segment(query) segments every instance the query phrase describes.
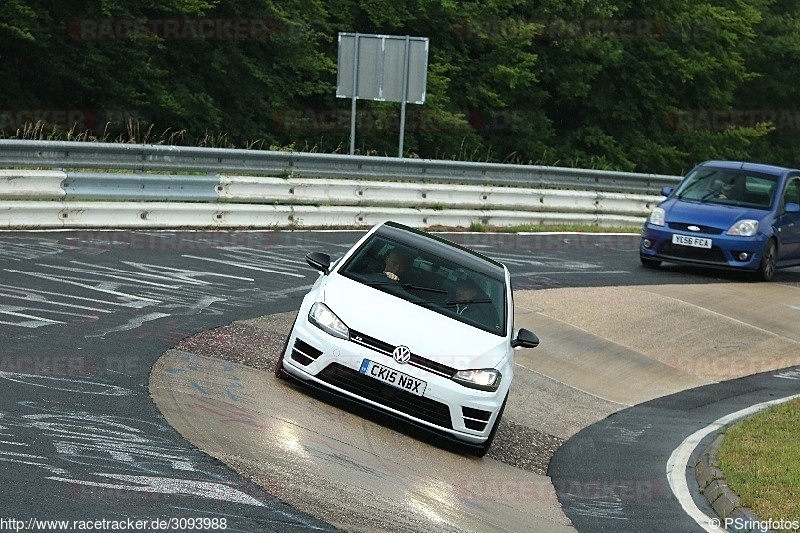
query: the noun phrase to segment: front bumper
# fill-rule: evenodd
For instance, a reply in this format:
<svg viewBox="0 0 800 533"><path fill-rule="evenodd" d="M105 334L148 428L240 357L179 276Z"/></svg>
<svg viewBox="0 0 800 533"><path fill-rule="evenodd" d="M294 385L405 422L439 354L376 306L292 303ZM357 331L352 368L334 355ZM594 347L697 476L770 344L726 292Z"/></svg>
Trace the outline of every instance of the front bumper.
<svg viewBox="0 0 800 533"><path fill-rule="evenodd" d="M751 237L730 236L723 233L719 234L700 233L676 230L646 223L642 231L640 250L640 256L645 259L658 260L741 270L755 271L759 268L765 242L762 234ZM674 244L671 239L675 234L693 237L700 237L712 240L712 245L710 249Z"/></svg>
<svg viewBox="0 0 800 533"><path fill-rule="evenodd" d="M430 368L397 363L391 356L355 342L330 335L308 322L307 316L300 316L291 333L284 356L283 369L293 377L350 398L436 432L453 437L465 443L480 444L486 441L504 401L513 378L510 364L500 369L503 375L499 389L492 393L464 387L446 376L446 365L433 363ZM420 380L426 383L424 394L420 396L359 373L365 358Z"/></svg>

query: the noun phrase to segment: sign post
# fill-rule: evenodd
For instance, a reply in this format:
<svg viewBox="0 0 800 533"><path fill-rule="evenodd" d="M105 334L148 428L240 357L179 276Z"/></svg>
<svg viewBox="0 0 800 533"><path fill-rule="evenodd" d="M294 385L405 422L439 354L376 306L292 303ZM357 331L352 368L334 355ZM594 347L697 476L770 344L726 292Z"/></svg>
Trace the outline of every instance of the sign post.
<svg viewBox="0 0 800 533"><path fill-rule="evenodd" d="M425 98L429 39L424 37L373 35L354 33L339 33L337 89L336 97L352 99L350 153L355 154L356 105L357 99L369 99L379 101L401 102L401 119L398 157L403 157L406 103L424 104Z"/></svg>

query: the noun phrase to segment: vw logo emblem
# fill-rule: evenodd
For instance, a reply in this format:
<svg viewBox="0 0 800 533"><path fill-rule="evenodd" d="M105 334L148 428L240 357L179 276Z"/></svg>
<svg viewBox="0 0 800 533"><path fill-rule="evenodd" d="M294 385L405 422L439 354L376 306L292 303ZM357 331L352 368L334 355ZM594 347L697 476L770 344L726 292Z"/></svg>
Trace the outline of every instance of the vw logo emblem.
<svg viewBox="0 0 800 533"><path fill-rule="evenodd" d="M402 345L395 348L392 353L393 357L395 361L401 364L405 364L410 360L411 354L410 349L407 347Z"/></svg>
<svg viewBox="0 0 800 533"><path fill-rule="evenodd" d="M693 232L697 232L700 231L700 227L699 227L695 225L691 225L686 229L693 231Z"/></svg>

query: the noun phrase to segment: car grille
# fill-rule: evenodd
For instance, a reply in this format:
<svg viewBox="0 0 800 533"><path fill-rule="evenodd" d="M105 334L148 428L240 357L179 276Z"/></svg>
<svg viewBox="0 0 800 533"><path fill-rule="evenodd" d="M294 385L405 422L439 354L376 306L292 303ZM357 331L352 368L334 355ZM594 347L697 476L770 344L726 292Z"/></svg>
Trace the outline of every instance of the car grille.
<svg viewBox="0 0 800 533"><path fill-rule="evenodd" d="M442 364L412 353L408 364L447 378L449 379L453 377L457 371L455 368ZM352 330L350 332L350 340L391 357L392 353L396 346L374 338L359 332Z"/></svg>
<svg viewBox="0 0 800 533"><path fill-rule="evenodd" d="M297 339L293 347L291 358L303 366L307 366L317 359L322 353L322 351L317 349L300 339Z"/></svg>
<svg viewBox="0 0 800 533"><path fill-rule="evenodd" d="M444 428L452 429L452 425L449 408L446 404L393 387L361 374L356 370L344 366L337 363L332 363L320 372L316 377L329 384L365 399L370 400L408 415Z"/></svg>
<svg viewBox="0 0 800 533"><path fill-rule="evenodd" d="M725 265L729 264L723 252L719 247L714 247L707 249L676 245L670 242L664 242L658 251L658 255L663 257Z"/></svg>
<svg viewBox="0 0 800 533"><path fill-rule="evenodd" d="M679 223L674 222L670 222L668 225L670 229L689 232L690 234L701 233L711 235L718 235L722 234L724 230L719 228L697 224ZM699 228L699 230L688 230L689 226L693 226Z"/></svg>
<svg viewBox="0 0 800 533"><path fill-rule="evenodd" d="M462 406L462 410L465 427L472 430L481 431L485 429L488 422L491 417L492 413L491 411L486 411Z"/></svg>

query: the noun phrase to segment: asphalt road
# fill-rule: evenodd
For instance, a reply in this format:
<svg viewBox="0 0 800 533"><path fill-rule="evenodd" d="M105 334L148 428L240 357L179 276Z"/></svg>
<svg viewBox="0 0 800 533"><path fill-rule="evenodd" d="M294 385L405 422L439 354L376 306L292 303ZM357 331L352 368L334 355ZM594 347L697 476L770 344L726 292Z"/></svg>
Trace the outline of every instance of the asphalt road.
<svg viewBox="0 0 800 533"><path fill-rule="evenodd" d="M325 520L297 510L268 488L242 478L183 439L156 409L148 390L151 368L160 356L187 336L246 318L292 311L316 275L302 260L311 249L340 255L361 235L353 232L88 232L0 233L0 384L0 468L3 484L0 502L8 518L24 521L37 520L139 520L203 518L206 531L224 524L231 531L331 529ZM725 410L771 395L798 389L796 381L765 376L716 386L719 376L759 370L764 362L742 367L726 362L713 364L707 376L679 353L642 359L628 353L629 368L657 367L682 369L669 375L676 387L705 386L697 391L650 400L668 391L621 388L591 377L593 361L569 361L556 345L550 352L541 348L542 357L528 361L531 376L557 388L581 391L580 402L560 409L576 407L580 414L563 421L524 412L528 396L509 414L567 440L551 465L550 474L565 513L579 530L664 530L659 525L691 527L663 487L664 457L670 446ZM559 300L579 300L583 288L597 289L590 300L568 308L570 314L576 309L612 309L619 297L631 309L623 291L610 298L604 287L658 287L644 291L648 301L698 285L724 294L750 282L741 276L674 267L651 271L638 267L637 236L555 235L464 235L450 237L505 262L511 270L515 291L543 298L519 298L537 332L558 332L556 325L566 323L601 338L605 332L591 330L598 317L582 315L569 320L559 314ZM797 269L779 273L772 286L797 291ZM635 488L597 498L596 482ZM544 373L566 368L581 387ZM772 333L772 324L761 324L757 329ZM581 335L565 335L564 346ZM745 324L754 315L744 312L740 320ZM651 519L653 507L664 510Z"/></svg>
<svg viewBox="0 0 800 533"><path fill-rule="evenodd" d="M4 518L21 522L26 530L58 530L62 524L39 524L39 520L78 521L142 521L151 527L153 519L173 520L166 529L190 530L194 518L205 530L252 531L288 531L331 528L324 522L299 512L194 448L167 424L149 397L148 384L151 367L161 354L189 334L264 312L290 309L310 279L298 267L311 236L271 233L86 232L0 233L0 437L0 503Z"/></svg>
<svg viewBox="0 0 800 533"><path fill-rule="evenodd" d="M548 472L552 479L562 508L578 531L712 531L716 514L703 496L699 494L694 476L694 466L700 453L717 434L717 428L695 449L686 469L687 482L693 502L699 510L709 516L697 522L686 513L670 487L666 475L668 460L684 439L696 431L712 425L720 418L751 406L800 393L800 368L765 373L701 387L656 399L619 412L586 428L570 439L556 452ZM760 517L781 520L790 517Z"/></svg>

